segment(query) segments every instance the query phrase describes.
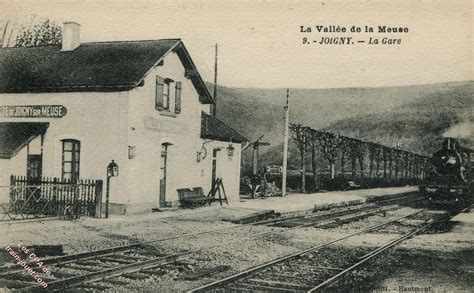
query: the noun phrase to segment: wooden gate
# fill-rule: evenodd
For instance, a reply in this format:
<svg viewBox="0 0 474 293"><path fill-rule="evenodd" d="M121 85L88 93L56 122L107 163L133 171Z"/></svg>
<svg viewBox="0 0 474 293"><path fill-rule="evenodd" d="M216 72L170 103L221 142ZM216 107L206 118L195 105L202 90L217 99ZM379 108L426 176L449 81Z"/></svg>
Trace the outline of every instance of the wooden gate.
<svg viewBox="0 0 474 293"><path fill-rule="evenodd" d="M10 186L6 187L0 187L0 192L8 192L9 196L9 202L0 203L0 220L12 220L63 215L62 214L66 205L79 204L82 211L82 215L88 216L99 217L102 199L102 180L79 180L73 183L69 180L61 180L57 178L42 177L40 180L30 181L24 176L14 176L13 174L10 178Z"/></svg>

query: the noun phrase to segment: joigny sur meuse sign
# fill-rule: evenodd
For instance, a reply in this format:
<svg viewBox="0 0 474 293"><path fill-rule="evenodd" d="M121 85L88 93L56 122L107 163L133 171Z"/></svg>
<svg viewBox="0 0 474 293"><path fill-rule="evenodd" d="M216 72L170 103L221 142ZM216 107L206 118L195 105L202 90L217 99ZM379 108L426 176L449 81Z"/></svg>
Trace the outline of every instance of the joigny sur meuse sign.
<svg viewBox="0 0 474 293"><path fill-rule="evenodd" d="M0 106L0 117L21 118L60 118L66 115L67 111L66 107L62 105L12 105L10 106Z"/></svg>

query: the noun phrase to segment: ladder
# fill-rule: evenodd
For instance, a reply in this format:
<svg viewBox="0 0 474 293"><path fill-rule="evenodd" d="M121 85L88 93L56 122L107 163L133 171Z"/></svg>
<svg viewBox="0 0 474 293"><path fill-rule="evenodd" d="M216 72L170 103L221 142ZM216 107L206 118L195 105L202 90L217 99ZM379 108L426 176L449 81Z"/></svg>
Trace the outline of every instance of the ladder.
<svg viewBox="0 0 474 293"><path fill-rule="evenodd" d="M208 197L210 197L216 200L216 192L218 195L218 199L221 206L223 201L228 205L228 201L223 183L222 178L217 178L215 181L214 185L209 192Z"/></svg>

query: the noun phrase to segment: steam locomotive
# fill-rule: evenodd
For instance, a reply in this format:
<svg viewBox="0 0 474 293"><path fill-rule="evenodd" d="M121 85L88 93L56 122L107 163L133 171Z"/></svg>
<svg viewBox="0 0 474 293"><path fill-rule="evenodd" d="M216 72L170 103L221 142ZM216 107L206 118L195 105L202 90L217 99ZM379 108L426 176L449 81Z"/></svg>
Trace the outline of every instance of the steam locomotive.
<svg viewBox="0 0 474 293"><path fill-rule="evenodd" d="M474 155L474 151L460 146L459 142L455 139L451 138L445 138L441 149L433 153L431 160L431 167L428 172L428 176L420 186L420 192L429 200L437 204L451 204L456 203L465 206L469 206L472 202L474 191L474 174L473 169Z"/></svg>

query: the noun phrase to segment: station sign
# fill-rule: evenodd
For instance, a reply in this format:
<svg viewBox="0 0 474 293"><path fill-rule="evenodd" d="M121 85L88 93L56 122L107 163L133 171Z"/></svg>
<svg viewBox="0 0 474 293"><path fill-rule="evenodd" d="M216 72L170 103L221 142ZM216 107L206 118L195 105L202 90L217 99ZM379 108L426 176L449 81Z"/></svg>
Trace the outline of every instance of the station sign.
<svg viewBox="0 0 474 293"><path fill-rule="evenodd" d="M62 105L13 105L9 106L0 106L0 118L60 118L66 115L67 111L66 107Z"/></svg>
<svg viewBox="0 0 474 293"><path fill-rule="evenodd" d="M144 121L145 130L146 129L161 132L175 134L187 134L189 129L187 124L181 122L173 121L160 120L150 117L146 117Z"/></svg>

